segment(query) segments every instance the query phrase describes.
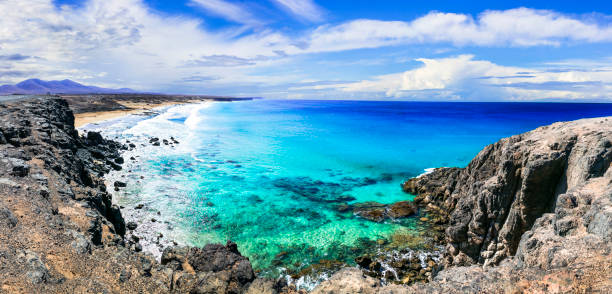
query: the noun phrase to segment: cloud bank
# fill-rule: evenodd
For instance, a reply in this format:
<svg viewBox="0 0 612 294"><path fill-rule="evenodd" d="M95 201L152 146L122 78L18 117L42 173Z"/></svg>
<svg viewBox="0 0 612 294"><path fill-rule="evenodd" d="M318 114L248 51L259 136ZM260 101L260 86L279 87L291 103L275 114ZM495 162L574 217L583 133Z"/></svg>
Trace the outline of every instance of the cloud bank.
<svg viewBox="0 0 612 294"><path fill-rule="evenodd" d="M501 47L566 46L576 44L612 42L612 25L586 17L565 15L554 11L522 8L499 11L486 11L474 17L464 14L433 12L409 21L389 21L362 19L335 24L325 24L295 32L279 31L267 26L247 9L236 2L224 0L192 0L192 5L241 25L258 26L257 30L209 29L205 19L180 15L165 15L152 10L142 0L88 0L81 6L56 7L51 0L0 0L0 82L14 82L34 76L49 79L69 78L106 87L127 87L150 91L173 89L180 91L207 93L226 90L223 94L249 94L232 90L242 87L246 89L277 89L276 93L298 95L294 91L326 91L330 94L354 96L346 93L378 93L391 97L412 97L422 92L431 97L463 98L487 91L513 99L534 99L539 95L571 98L604 96L610 92L609 65L599 64L601 72L585 71L552 72L502 66L469 55L453 56L439 59L425 58L417 59L423 66L406 72L373 77L354 83L343 84L321 83L323 88L288 87L283 91L277 91L284 86L316 78L305 73L293 74L266 72L270 68L292 63L301 56L392 46L409 46L419 44L436 44L458 48ZM315 22L323 21L323 9L311 0L271 0L298 18ZM576 83L566 89L550 82ZM521 72L529 72L532 77L501 78L519 76ZM214 77L197 80L191 77Z"/></svg>
<svg viewBox="0 0 612 294"><path fill-rule="evenodd" d="M608 99L612 89L612 63L605 62L596 66L590 65L588 69L575 69L565 70L556 68L546 69L538 69L504 66L483 60L476 60L473 55L461 55L453 57L434 59L417 59L422 65L417 68L400 73L379 76L372 79L355 82L298 87L294 90L337 90L349 93L365 93L369 96L376 97L387 97L410 98L421 100L433 100L440 99L441 94L448 99L486 100L528 100L561 99L569 100L582 99Z"/></svg>

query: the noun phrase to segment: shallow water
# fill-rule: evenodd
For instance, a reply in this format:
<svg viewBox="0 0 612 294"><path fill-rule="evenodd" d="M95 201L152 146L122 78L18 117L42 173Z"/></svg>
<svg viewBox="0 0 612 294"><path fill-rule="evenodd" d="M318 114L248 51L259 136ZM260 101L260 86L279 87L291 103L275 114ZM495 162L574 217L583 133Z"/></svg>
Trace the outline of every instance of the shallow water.
<svg viewBox="0 0 612 294"><path fill-rule="evenodd" d="M424 172L426 168L444 166L465 166L484 146L504 137L520 133L556 121L608 115L612 115L612 105L606 104L360 102L320 101L280 101L258 100L232 103L212 103L171 107L158 116L150 117L131 116L97 125L84 126L90 130L101 130L108 136L139 143L137 149L124 155L128 163L122 171L110 177L127 179L128 189L115 194L115 201L126 208L124 212L127 218L142 221L136 233L152 240L157 232L163 233L162 244L173 240L181 244L198 245L229 240L236 242L244 256L248 256L257 270L275 277L287 269L296 272L322 260L338 260L352 264L355 257L375 248L377 239L390 240L394 234L409 234L422 229L414 219L376 223L336 210L338 204L371 201L390 203L413 198L401 191L400 182ZM172 136L181 142L177 145L154 147L147 143L151 136L167 139ZM150 242L148 250L160 250L154 242ZM132 209L138 204L145 204L144 209ZM132 156L137 157L136 161L127 160Z"/></svg>

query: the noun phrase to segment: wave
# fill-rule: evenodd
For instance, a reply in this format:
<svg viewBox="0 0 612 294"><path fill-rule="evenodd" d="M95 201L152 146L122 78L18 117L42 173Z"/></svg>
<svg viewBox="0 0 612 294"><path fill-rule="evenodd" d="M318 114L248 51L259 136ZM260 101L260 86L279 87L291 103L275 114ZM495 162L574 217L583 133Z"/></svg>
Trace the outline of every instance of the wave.
<svg viewBox="0 0 612 294"><path fill-rule="evenodd" d="M435 171L438 168L426 168L423 173L419 174L416 178L420 178L421 177L429 174Z"/></svg>

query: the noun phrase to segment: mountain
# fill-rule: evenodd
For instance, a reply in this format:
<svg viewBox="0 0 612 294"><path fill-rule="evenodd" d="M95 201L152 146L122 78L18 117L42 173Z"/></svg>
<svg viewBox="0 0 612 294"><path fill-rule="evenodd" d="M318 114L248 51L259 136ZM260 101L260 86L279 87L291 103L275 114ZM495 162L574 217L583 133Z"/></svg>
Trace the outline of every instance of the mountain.
<svg viewBox="0 0 612 294"><path fill-rule="evenodd" d="M14 85L6 85L0 86L0 95L19 94L44 94L48 93L57 94L110 94L133 93L136 91L127 88L117 89L110 89L93 86L88 86L67 79L60 81L45 81L38 79L29 79Z"/></svg>

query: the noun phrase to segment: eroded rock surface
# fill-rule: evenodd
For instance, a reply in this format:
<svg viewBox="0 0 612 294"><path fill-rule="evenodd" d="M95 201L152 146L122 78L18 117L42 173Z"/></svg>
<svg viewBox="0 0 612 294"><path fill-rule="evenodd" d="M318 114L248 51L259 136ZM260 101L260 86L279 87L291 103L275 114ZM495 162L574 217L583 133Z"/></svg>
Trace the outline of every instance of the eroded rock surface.
<svg viewBox="0 0 612 294"><path fill-rule="evenodd" d="M168 249L175 254L165 255L166 261L161 265L151 255L130 250L128 244L139 240L125 240L126 225L117 206L113 204L102 177L112 169L120 169L123 161L118 151L126 146L106 140L99 133L89 133L81 138L74 127L74 117L65 100L47 97L0 104L0 293L244 293L256 278L248 259L240 255L235 244L209 245L203 248ZM272 289L281 289L277 282L269 283L260 279L258 286L271 285Z"/></svg>
<svg viewBox="0 0 612 294"><path fill-rule="evenodd" d="M536 292L543 293L594 292L605 293L612 292L612 196L612 118L597 118L550 125L527 133L503 139L483 149L466 168L441 168L420 177L409 180L403 185L404 191L418 195L414 202L429 213L435 221L445 227L445 240L447 244L446 267L426 284L419 284L397 290L393 293L507 293ZM355 278L356 272L343 279L340 273L320 288L329 293L340 293L344 282L359 283L362 293L391 293L383 287L366 287L371 282Z"/></svg>

